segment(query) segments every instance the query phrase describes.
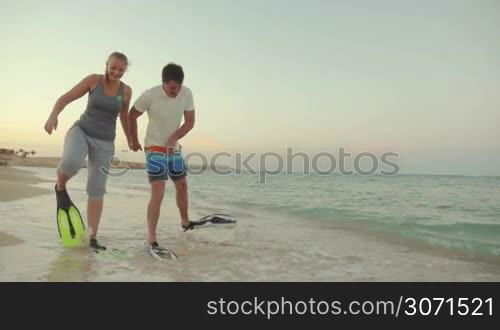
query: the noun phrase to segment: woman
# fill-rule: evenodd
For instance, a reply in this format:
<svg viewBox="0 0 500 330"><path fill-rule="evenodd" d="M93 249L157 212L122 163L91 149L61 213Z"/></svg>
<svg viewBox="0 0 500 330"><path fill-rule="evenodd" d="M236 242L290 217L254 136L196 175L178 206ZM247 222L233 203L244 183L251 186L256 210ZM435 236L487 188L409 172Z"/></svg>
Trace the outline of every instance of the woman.
<svg viewBox="0 0 500 330"><path fill-rule="evenodd" d="M88 171L87 190L88 198L87 213L88 225L90 229L90 246L98 251L106 248L98 243L96 238L102 211L107 178L106 174L109 169L111 160L114 154L114 143L116 132L116 121L119 114L122 127L128 142L127 117L132 91L130 87L123 83L121 79L128 66L128 58L123 54L115 51L108 58L104 75L98 74L90 74L68 92L58 99L45 125L45 129L48 134L57 129L58 121L58 116L68 104L88 93L88 102L86 110L68 131L65 138L63 155L57 171L57 183L55 188L58 203L71 202L66 192L67 181L76 174L83 165L85 159L88 155Z"/></svg>

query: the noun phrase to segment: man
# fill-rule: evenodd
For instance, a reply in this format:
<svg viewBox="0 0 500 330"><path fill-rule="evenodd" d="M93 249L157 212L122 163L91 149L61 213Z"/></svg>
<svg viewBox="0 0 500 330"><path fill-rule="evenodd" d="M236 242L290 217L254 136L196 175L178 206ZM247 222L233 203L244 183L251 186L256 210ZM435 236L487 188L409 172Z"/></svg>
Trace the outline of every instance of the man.
<svg viewBox="0 0 500 330"><path fill-rule="evenodd" d="M151 195L147 211L148 233L148 242L151 254L161 256L167 254L167 250L160 247L157 242L156 230L160 214L160 208L164 196L166 181L170 178L174 183L176 190L176 200L184 230L192 229L195 224L188 219L188 190L186 176L186 169L178 141L191 131L195 122L195 112L192 92L189 88L183 85L184 73L181 66L171 63L162 68L162 84L145 91L137 100L129 113L130 149L134 151L143 150L138 140L137 119L146 111L149 119L144 145L146 156L147 171L151 188ZM182 117L184 117L184 123L180 126Z"/></svg>

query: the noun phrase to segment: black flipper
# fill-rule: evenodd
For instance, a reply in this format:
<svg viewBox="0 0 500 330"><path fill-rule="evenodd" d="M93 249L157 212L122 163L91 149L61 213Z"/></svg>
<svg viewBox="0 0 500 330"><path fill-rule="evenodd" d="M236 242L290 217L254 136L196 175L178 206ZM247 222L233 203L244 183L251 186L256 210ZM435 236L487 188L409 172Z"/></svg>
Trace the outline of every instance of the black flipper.
<svg viewBox="0 0 500 330"><path fill-rule="evenodd" d="M234 218L227 214L212 214L204 217L199 220L195 221L190 221L188 225L187 226L183 225L182 226L185 232L193 229L197 226L201 226L207 223L216 224L233 224L237 222Z"/></svg>
<svg viewBox="0 0 500 330"><path fill-rule="evenodd" d="M211 214L200 219L200 221L203 221L215 224L230 224L238 222L228 214Z"/></svg>
<svg viewBox="0 0 500 330"><path fill-rule="evenodd" d="M157 259L172 259L177 260L178 258L176 254L171 250L162 247L161 248L157 242L153 242L149 247L149 254L153 257Z"/></svg>
<svg viewBox="0 0 500 330"><path fill-rule="evenodd" d="M184 232L194 229L197 226L199 226L204 224L208 221L203 221L199 220L197 221L189 221L189 224L185 226L186 225L182 224L182 228L184 229Z"/></svg>

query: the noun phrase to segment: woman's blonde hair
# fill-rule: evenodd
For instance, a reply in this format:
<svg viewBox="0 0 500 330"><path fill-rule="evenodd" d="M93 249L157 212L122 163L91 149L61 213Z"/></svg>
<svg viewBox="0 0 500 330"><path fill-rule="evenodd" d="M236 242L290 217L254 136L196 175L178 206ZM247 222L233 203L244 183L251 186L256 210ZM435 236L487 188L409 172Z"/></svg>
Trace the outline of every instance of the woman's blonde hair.
<svg viewBox="0 0 500 330"><path fill-rule="evenodd" d="M114 52L110 54L108 58L108 62L112 57L114 57L124 62L125 62L126 65L128 65L128 59L126 55L120 52Z"/></svg>

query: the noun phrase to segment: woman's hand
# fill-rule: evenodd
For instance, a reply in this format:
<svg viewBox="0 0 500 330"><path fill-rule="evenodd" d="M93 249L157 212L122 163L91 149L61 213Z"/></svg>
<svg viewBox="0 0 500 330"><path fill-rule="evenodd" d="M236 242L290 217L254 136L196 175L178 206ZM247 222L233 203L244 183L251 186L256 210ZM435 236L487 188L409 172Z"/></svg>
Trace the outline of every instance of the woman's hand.
<svg viewBox="0 0 500 330"><path fill-rule="evenodd" d="M53 116L51 115L46 122L44 128L46 132L50 135L50 133L51 135L53 130L57 130L58 121L57 116Z"/></svg>

